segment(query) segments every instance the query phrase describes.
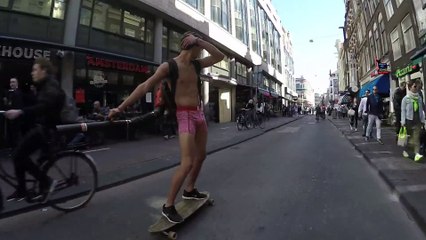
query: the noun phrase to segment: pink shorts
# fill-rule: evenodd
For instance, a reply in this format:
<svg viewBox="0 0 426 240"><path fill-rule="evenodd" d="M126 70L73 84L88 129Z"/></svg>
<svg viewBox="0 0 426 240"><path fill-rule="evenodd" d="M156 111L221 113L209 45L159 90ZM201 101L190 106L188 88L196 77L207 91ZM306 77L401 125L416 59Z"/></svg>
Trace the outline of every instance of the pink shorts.
<svg viewBox="0 0 426 240"><path fill-rule="evenodd" d="M179 133L187 133L195 135L197 132L202 131L207 132L207 126L205 118L204 113L199 107L184 107L178 106L176 111Z"/></svg>

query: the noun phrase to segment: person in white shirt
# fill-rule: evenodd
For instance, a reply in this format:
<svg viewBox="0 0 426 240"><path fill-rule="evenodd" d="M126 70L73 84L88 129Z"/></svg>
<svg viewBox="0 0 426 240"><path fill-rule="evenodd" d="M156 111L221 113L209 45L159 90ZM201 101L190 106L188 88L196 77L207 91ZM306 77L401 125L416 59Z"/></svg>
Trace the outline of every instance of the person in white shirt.
<svg viewBox="0 0 426 240"><path fill-rule="evenodd" d="M370 93L370 92L368 89L365 94L361 100L360 103L358 111L358 116L362 116L363 134L362 136L365 137L366 135L367 128L368 122L368 115L366 111L367 111L367 99Z"/></svg>

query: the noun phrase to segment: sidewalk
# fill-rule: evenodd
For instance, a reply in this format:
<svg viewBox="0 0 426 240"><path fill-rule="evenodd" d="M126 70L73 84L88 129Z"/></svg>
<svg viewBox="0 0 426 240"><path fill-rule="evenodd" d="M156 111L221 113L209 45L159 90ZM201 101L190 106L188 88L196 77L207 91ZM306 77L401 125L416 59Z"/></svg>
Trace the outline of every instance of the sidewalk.
<svg viewBox="0 0 426 240"><path fill-rule="evenodd" d="M334 124L342 133L379 173L379 174L397 195L406 208L415 219L424 232L426 232L426 164L416 163L414 161L402 157L402 149L396 145L396 135L394 127L386 127L382 128L382 138L384 146L373 140L366 142L362 136L362 125L358 132L350 132L349 119L333 119L329 118L330 122ZM376 135L373 130L373 137Z"/></svg>
<svg viewBox="0 0 426 240"><path fill-rule="evenodd" d="M155 135L147 135L137 140L122 142L110 145L101 146L96 149L85 151L93 157L97 165L99 182L98 186L98 190L102 190L138 179L173 167L178 165L180 161L179 156L179 147L177 138L166 141L161 136ZM268 120L264 129L254 129L238 131L235 122L221 124L209 123L209 132L207 150L208 155L221 150L249 140L284 125L300 119L302 117L296 118L279 117ZM0 214L0 218L37 208L38 206L29 206L25 203L16 203L12 205L6 205L4 214ZM13 168L10 159L0 158L1 163L7 171L13 172ZM2 189L5 195L13 190L5 184L1 183Z"/></svg>

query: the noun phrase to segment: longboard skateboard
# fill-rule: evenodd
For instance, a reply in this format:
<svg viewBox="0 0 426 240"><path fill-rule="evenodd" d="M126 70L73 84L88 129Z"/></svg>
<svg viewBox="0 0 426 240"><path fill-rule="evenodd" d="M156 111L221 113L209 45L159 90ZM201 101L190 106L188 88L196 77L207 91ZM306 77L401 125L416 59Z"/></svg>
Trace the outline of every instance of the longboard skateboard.
<svg viewBox="0 0 426 240"><path fill-rule="evenodd" d="M211 206L214 204L214 200L210 199L210 195L207 191L202 193L207 194L206 198L202 200L183 200L179 202L175 205L177 212L183 217L184 221L200 208L205 205ZM159 220L148 228L149 233L161 233L168 237L168 238L173 240L177 239L177 232L169 230L179 223L172 223L167 220L163 215Z"/></svg>

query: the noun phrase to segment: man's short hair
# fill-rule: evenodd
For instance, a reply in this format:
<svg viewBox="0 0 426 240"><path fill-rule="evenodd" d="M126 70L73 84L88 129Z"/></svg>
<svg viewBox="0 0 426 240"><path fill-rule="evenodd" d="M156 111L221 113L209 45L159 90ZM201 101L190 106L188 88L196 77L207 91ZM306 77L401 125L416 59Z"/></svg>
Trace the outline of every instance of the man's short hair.
<svg viewBox="0 0 426 240"><path fill-rule="evenodd" d="M48 75L49 75L53 73L53 66L49 59L45 58L37 58L36 60L35 58L34 65L37 64L38 64L42 70L45 70Z"/></svg>
<svg viewBox="0 0 426 240"><path fill-rule="evenodd" d="M406 81L401 81L399 84L400 87L402 87L406 85Z"/></svg>
<svg viewBox="0 0 426 240"><path fill-rule="evenodd" d="M194 32L188 31L184 33L181 38L181 44L183 40L190 35L194 35L193 36L198 38L202 38L201 35L198 34ZM182 50L188 50L194 47L196 45L192 45L188 46L188 47L184 49L182 47Z"/></svg>

